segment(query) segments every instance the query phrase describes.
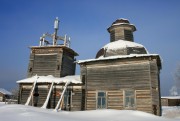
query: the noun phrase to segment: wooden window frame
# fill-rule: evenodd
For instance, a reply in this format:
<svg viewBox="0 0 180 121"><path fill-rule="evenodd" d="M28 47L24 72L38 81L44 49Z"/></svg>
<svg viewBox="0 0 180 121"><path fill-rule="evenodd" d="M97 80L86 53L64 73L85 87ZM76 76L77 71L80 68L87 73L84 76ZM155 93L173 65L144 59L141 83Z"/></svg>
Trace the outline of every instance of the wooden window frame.
<svg viewBox="0 0 180 121"><path fill-rule="evenodd" d="M131 89L127 89L123 91L123 99L124 97L123 102L123 107L126 109L135 109L136 107L136 91ZM126 105L126 96L127 98L126 93L128 91L129 91L133 92L134 96L133 94L134 100L134 106L130 107L132 106L128 107Z"/></svg>
<svg viewBox="0 0 180 121"><path fill-rule="evenodd" d="M131 30L125 29L124 30L124 38L125 40L129 40L134 41L133 34Z"/></svg>
<svg viewBox="0 0 180 121"><path fill-rule="evenodd" d="M96 92L96 109L100 110L103 109L107 109L107 92L106 91L102 91L100 90ZM98 107L98 93L99 93L102 92L105 94L105 107L101 108L103 107L99 108ZM102 107L102 104L101 105Z"/></svg>

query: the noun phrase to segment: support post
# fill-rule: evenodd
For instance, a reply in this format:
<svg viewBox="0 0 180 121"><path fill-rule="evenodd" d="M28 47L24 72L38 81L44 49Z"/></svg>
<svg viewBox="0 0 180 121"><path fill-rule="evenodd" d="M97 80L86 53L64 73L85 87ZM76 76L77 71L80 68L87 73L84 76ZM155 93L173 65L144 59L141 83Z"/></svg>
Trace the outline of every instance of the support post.
<svg viewBox="0 0 180 121"><path fill-rule="evenodd" d="M63 97L68 85L69 85L69 82L65 82L67 83L65 84L64 89L58 102L55 108L55 111L59 112L57 111L59 110L61 110L60 104L62 101ZM60 106L60 109L59 108Z"/></svg>
<svg viewBox="0 0 180 121"><path fill-rule="evenodd" d="M46 108L51 94L53 88L54 82L55 81L53 81L50 88L46 99L42 107L40 108Z"/></svg>
<svg viewBox="0 0 180 121"><path fill-rule="evenodd" d="M28 98L25 104L25 105L29 105L30 102L33 95L34 90L38 79L40 77L37 77L37 78L34 82L32 89ZM36 74L36 76L37 76L37 75Z"/></svg>

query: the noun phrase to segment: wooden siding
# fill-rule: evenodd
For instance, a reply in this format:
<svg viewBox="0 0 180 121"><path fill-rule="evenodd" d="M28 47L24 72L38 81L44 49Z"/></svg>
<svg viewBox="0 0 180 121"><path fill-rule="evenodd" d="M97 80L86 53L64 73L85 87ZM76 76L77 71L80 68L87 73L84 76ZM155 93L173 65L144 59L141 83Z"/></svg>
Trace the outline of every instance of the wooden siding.
<svg viewBox="0 0 180 121"><path fill-rule="evenodd" d="M37 91L39 95L38 98L37 103L37 107L42 107L45 101L48 94L49 89L48 86L49 85L38 85L37 88L38 88ZM34 102L35 104L35 99Z"/></svg>
<svg viewBox="0 0 180 121"><path fill-rule="evenodd" d="M83 108L81 107L82 105L82 91L81 87L77 88L79 87L75 88L73 88L72 93L72 98L71 111L79 111Z"/></svg>
<svg viewBox="0 0 180 121"><path fill-rule="evenodd" d="M70 96L70 104L68 108L64 106L64 99L62 102L61 107L62 105L62 110L67 110L78 111L82 110L82 86L68 86L67 90L71 92L69 96ZM56 106L59 100L63 90L63 85L59 85L55 84L53 87L47 107L48 108L52 108L53 110ZM37 84L36 89L39 95L38 101L36 106L39 107L41 107L44 103L47 97L50 87L51 84L49 83L43 83L41 84ZM25 104L29 96L32 86L32 84L20 84L19 102L21 104ZM31 99L30 105L33 105L35 104L35 100L34 99L33 104L32 103L32 101L33 99Z"/></svg>
<svg viewBox="0 0 180 121"><path fill-rule="evenodd" d="M39 86L39 84L35 87L38 88L39 97L37 105L37 107L41 107L44 103L48 94L49 90L50 84L42 84L44 85L40 84ZM59 93L62 92L62 85L61 87L60 85L61 88L57 88L57 87L55 84L54 87L50 97L51 97L48 104L47 108L55 108L56 105L59 99L61 94ZM20 87L21 87L20 94L20 104L25 104L29 96L32 86L32 84L21 84ZM29 104L32 105L32 102Z"/></svg>
<svg viewBox="0 0 180 121"><path fill-rule="evenodd" d="M110 41L113 42L119 40L134 41L133 34L133 32L130 27L122 26L124 27L120 26L122 27L112 26L114 27L111 26L108 30L110 34Z"/></svg>
<svg viewBox="0 0 180 121"><path fill-rule="evenodd" d="M20 94L19 92L19 99L20 97L19 102L21 104L25 104L29 96L32 86L32 84L26 84L24 85L22 84L18 87L20 87L20 92L19 90ZM32 104L31 103L31 105L32 105Z"/></svg>
<svg viewBox="0 0 180 121"><path fill-rule="evenodd" d="M58 53L44 54L36 54L32 53L30 56L30 59L28 69L28 77L30 77L36 75L36 74L40 76L51 75L52 75L56 77L60 77L60 73L62 60L62 53L56 54Z"/></svg>
<svg viewBox="0 0 180 121"><path fill-rule="evenodd" d="M62 63L61 72L61 77L63 77L69 75L74 75L75 73L75 68L76 64L74 62L74 56L72 54L65 51L63 53Z"/></svg>
<svg viewBox="0 0 180 121"><path fill-rule="evenodd" d="M41 76L42 75L52 75L56 77L60 77L61 64L62 58L62 48L53 47L49 48L40 47L38 48L31 48L31 52L29 61L28 72L28 77L29 77L33 76L37 74Z"/></svg>
<svg viewBox="0 0 180 121"><path fill-rule="evenodd" d="M53 75L55 77L63 77L69 75L74 75L75 73L75 68L76 64L74 62L74 56L75 56L79 55L69 48L61 46L54 46L50 47L31 47L31 51L28 68L28 78L37 74L39 76ZM53 88L53 90L51 94L51 98L50 99L47 107L50 108L55 108L56 105L60 97L61 93L63 89L62 86L57 85L55 84ZM41 107L44 102L48 92L49 92L50 84L46 83L41 83L47 86L47 88L42 88L38 89L39 93L38 105L36 106ZM24 104L26 101L28 97L32 86L30 84L29 86L30 88L21 88L20 93L20 99L19 103ZM27 84L21 84L20 83L21 87L25 86L27 87Z"/></svg>
<svg viewBox="0 0 180 121"><path fill-rule="evenodd" d="M87 91L86 94L86 110L96 110L96 91Z"/></svg>
<svg viewBox="0 0 180 121"><path fill-rule="evenodd" d="M97 102L97 94L98 90L101 90L106 92L107 100L107 104L106 104L108 109L128 109L124 107L125 96L123 93L124 90L134 90L135 92L135 107L133 107L133 109L142 111L158 115L162 115L160 113L159 94L159 87L158 79L159 71L160 67L157 66L157 60L150 57L144 58L136 58L120 59L100 61L89 62L85 63L81 63L81 75L85 75L85 88L87 92L86 93L86 109L88 110L92 110L96 109Z"/></svg>
<svg viewBox="0 0 180 121"><path fill-rule="evenodd" d="M117 91L119 90L115 91L108 91L107 94L107 108L110 109L116 109L120 110L123 109L123 91Z"/></svg>
<svg viewBox="0 0 180 121"><path fill-rule="evenodd" d="M152 90L151 88L152 100L152 106L155 108L157 108L157 111L153 111L153 113L157 113L157 115L161 115L161 103L160 96L161 98L160 93L160 89L159 82L160 84L159 80L160 82L159 77L159 69L158 67L155 59L154 59L150 61L150 68L151 82L151 86Z"/></svg>
<svg viewBox="0 0 180 121"><path fill-rule="evenodd" d="M149 61L139 61L139 62L135 60L136 61L124 62L126 63L120 62L111 62L101 63L95 64L83 65L81 71L81 75L84 74L86 75L86 86L85 86L87 91L86 98L86 108L87 110L91 110L96 109L96 96L97 90L102 90L107 92L107 108L112 109L124 109L123 102L124 98L123 95L123 91L124 89L145 90L150 90L150 77L149 72L150 74L149 67ZM151 107L151 105L148 106Z"/></svg>
<svg viewBox="0 0 180 121"><path fill-rule="evenodd" d="M36 74L40 76L47 75L55 75L56 67L56 65L57 55L51 54L53 55L47 55L43 54L45 55L35 55L33 67L33 75L37 75Z"/></svg>
<svg viewBox="0 0 180 121"><path fill-rule="evenodd" d="M162 106L168 106L168 99L164 98L161 98L161 102Z"/></svg>
<svg viewBox="0 0 180 121"><path fill-rule="evenodd" d="M163 106L180 106L180 97L179 99L177 98L178 99L165 98L161 98L162 107Z"/></svg>
<svg viewBox="0 0 180 121"><path fill-rule="evenodd" d="M95 89L104 90L118 90L124 88L143 89L148 89L150 88L150 84L149 79L150 79L149 74L149 67L148 62L144 61L145 62L133 63L127 63L123 64L121 63L114 65L116 64L110 63L105 63L105 66L101 65L100 66L96 65L91 66L87 66L87 79L86 83L87 87L87 90L97 90Z"/></svg>
<svg viewBox="0 0 180 121"><path fill-rule="evenodd" d="M136 90L136 109L140 111L143 111L148 113L152 113L152 106L151 91L149 90Z"/></svg>
<svg viewBox="0 0 180 121"><path fill-rule="evenodd" d="M138 109L136 110L143 111L149 113L153 113L152 107L151 92L150 90L135 90L135 107L132 109ZM125 90L118 90L114 91L110 90L112 91L105 91L107 95L105 96L107 96L106 101L107 99L107 109L115 109L119 110L126 109L128 109L124 107L124 95L123 91ZM86 110L96 110L97 104L97 92L99 91L88 91L86 95Z"/></svg>
<svg viewBox="0 0 180 121"><path fill-rule="evenodd" d="M52 75L56 77L63 77L69 75L74 75L75 73L75 68L76 64L74 62L74 56L76 56L76 53L73 53L67 49L60 47L52 47L50 48L41 47L37 48L31 48L31 52L29 61L28 72L28 77L30 77L36 75L36 74L40 76L43 75Z"/></svg>
<svg viewBox="0 0 180 121"><path fill-rule="evenodd" d="M38 94L39 94L38 98L38 102L36 106L39 107L41 107L44 103L46 99L49 89L48 90L48 85L37 85L36 88ZM19 86L21 87L20 90L20 98L19 102L20 101L19 103L21 104L25 104L30 94L32 88L32 84L24 84ZM29 105L33 105L34 103L35 105L35 100L36 99L31 99L31 101ZM33 100L33 104L32 104L32 100ZM34 96L32 97L34 98Z"/></svg>
<svg viewBox="0 0 180 121"><path fill-rule="evenodd" d="M60 99L61 94L63 90L62 86L56 85L54 85L53 88L50 98L48 106L48 108L53 108L54 109L55 108L57 104L59 99Z"/></svg>

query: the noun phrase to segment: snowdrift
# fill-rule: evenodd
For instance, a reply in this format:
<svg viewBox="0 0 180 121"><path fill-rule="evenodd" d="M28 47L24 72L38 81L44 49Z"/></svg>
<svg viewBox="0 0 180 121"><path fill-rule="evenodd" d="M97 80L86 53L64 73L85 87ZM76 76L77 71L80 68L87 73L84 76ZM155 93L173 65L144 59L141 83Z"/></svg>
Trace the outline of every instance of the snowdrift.
<svg viewBox="0 0 180 121"><path fill-rule="evenodd" d="M53 110L49 109L44 109L35 107L20 105L14 105L16 104L9 105L5 105L1 103L0 104L0 120L3 121L176 121L180 119L174 120L176 119L169 119L162 117L154 116L154 115L138 111L126 110L100 110L86 111L66 112L67 111L54 112Z"/></svg>

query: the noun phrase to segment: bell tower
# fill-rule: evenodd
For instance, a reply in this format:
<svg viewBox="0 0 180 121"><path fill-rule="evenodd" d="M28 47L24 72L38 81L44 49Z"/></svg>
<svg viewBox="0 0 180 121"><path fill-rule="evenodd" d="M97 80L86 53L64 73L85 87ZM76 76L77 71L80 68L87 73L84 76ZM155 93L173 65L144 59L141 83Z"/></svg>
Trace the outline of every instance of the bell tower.
<svg viewBox="0 0 180 121"><path fill-rule="evenodd" d="M74 75L75 73L75 68L76 66L74 62L75 60L75 56L78 56L78 52L77 54L73 49L70 48L70 37L67 37L67 35L63 36L58 36L59 23L59 19L57 18L56 17L54 24L54 30L55 30L53 34L46 33L41 36L39 42L39 46L32 46L30 47L31 51L30 56L28 69L27 76L30 77L35 75L42 76L52 75L55 77L63 77L69 75ZM51 40L47 40L47 38L51 38Z"/></svg>
<svg viewBox="0 0 180 121"><path fill-rule="evenodd" d="M134 41L133 35L133 32L136 31L136 27L134 25L130 24L130 22L126 19L120 18L122 19L118 19L114 22L112 24L107 30L110 34L110 42L113 42L119 40L133 41L132 42Z"/></svg>

